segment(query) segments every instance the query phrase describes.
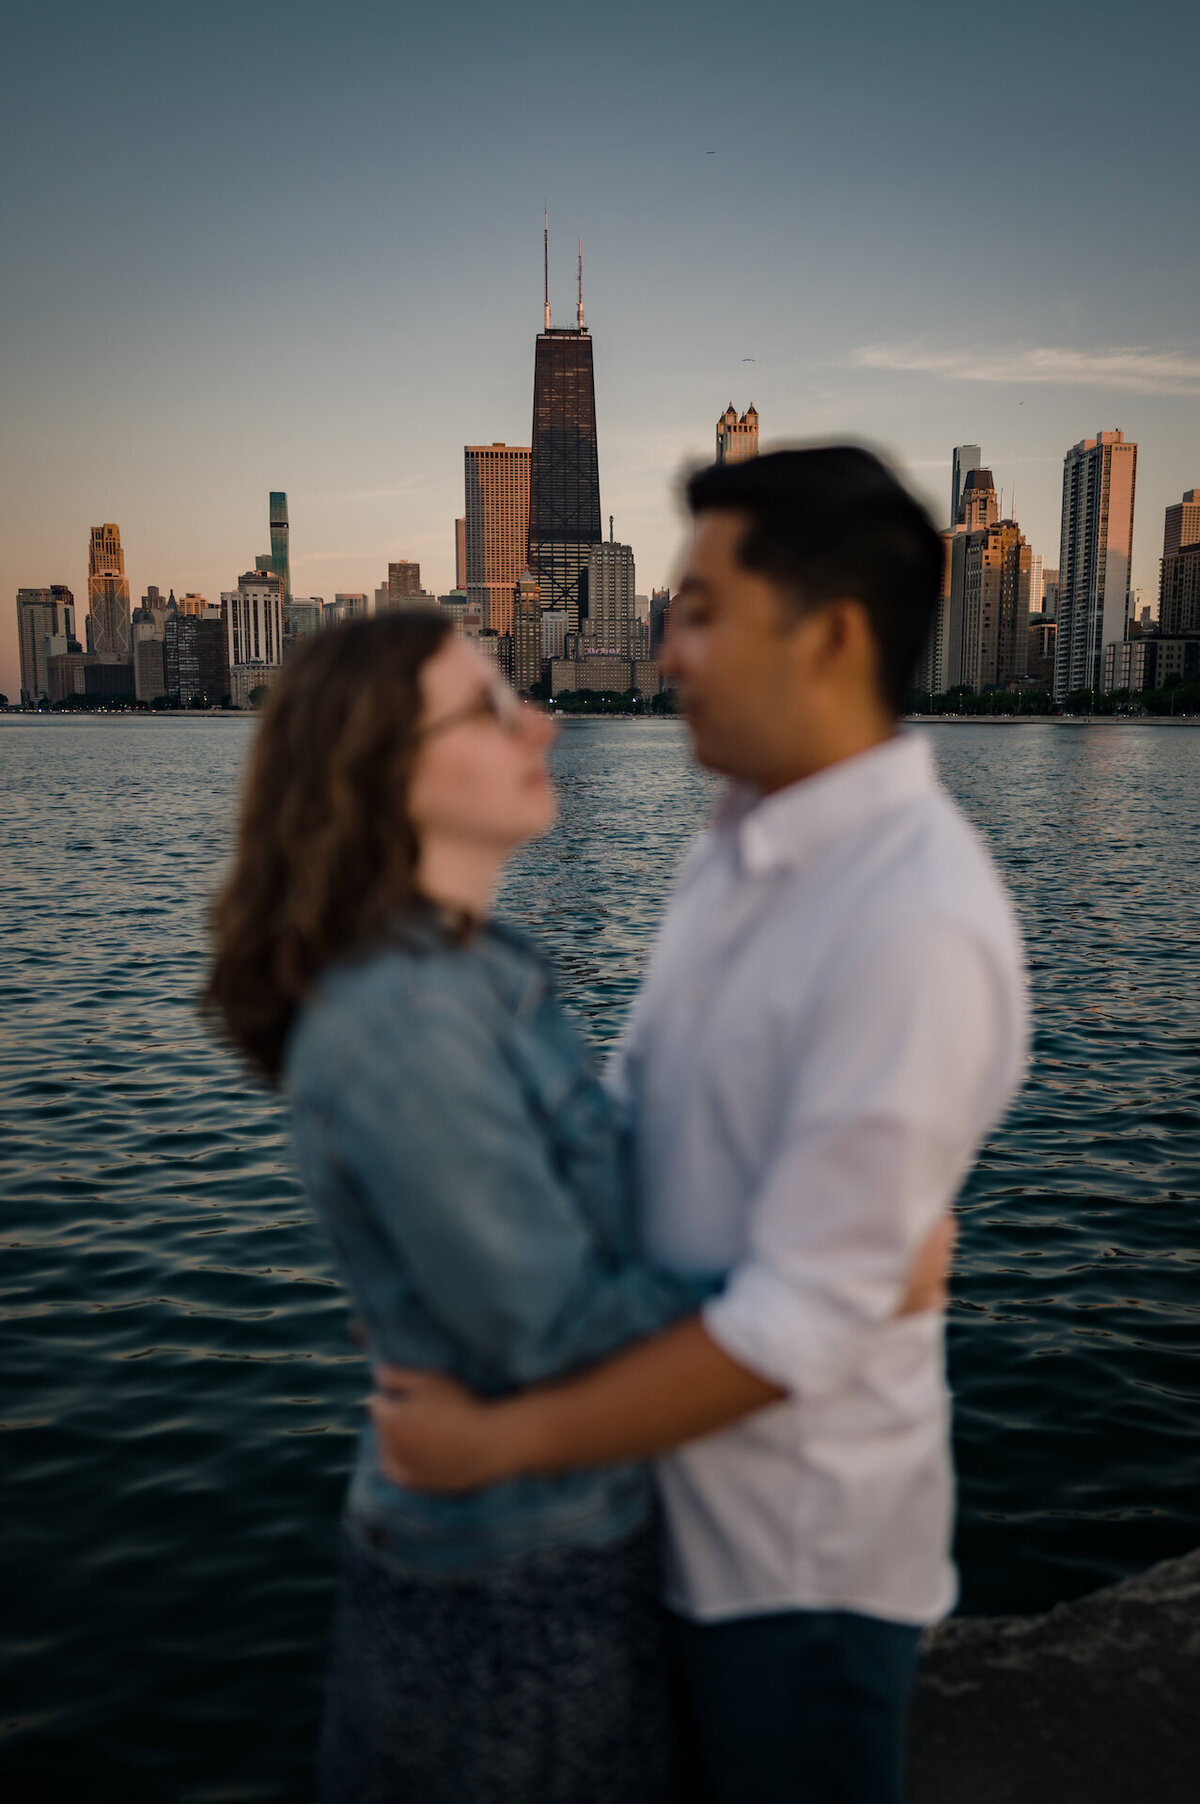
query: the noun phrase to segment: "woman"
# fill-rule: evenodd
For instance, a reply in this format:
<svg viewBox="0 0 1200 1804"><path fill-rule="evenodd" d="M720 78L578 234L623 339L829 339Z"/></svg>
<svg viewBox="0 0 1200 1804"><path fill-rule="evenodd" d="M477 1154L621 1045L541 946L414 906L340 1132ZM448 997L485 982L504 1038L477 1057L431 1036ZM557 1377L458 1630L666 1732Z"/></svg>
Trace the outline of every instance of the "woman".
<svg viewBox="0 0 1200 1804"><path fill-rule="evenodd" d="M554 733L437 614L411 611L351 623L312 641L286 669L264 712L248 777L234 869L215 907L215 957L208 994L238 1046L290 1095L297 1162L362 1320L373 1361L438 1369L491 1396L576 1368L694 1308L704 1288L644 1267L634 1256L614 1113L535 953L490 919L491 898L507 856L550 828L557 812L545 760ZM418 1495L384 1479L369 1426L362 1439L348 1497L322 1759L326 1802L471 1800L473 1804L652 1804L671 1795L673 1755L655 1591L656 1549L647 1472L630 1466L506 1482L460 1498Z"/></svg>

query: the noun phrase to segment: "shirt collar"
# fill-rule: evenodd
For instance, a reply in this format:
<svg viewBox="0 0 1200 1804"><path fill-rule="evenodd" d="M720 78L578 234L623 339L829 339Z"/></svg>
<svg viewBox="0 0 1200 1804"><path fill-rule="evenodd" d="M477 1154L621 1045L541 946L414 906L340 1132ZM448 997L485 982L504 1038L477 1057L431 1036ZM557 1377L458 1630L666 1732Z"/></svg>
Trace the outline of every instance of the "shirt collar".
<svg viewBox="0 0 1200 1804"><path fill-rule="evenodd" d="M750 875L800 863L816 845L836 834L850 831L877 815L936 788L937 780L930 748L923 734L904 730L888 740L764 797L745 786L734 786L719 803L715 826L733 837L741 868Z"/></svg>

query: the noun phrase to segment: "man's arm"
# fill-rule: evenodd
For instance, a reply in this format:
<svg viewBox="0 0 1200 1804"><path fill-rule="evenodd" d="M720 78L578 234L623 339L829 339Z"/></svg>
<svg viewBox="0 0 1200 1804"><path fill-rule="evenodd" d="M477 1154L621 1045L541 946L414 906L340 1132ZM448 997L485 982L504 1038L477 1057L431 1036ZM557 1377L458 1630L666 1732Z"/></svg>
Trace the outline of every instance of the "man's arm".
<svg viewBox="0 0 1200 1804"><path fill-rule="evenodd" d="M499 1401L484 1402L440 1374L382 1368L370 1406L385 1477L412 1489L451 1492L468 1490L525 1473L543 1473L644 1459L715 1432L789 1394L733 1359L714 1342L698 1317L692 1317L570 1379L540 1385ZM956 1230L952 1216L943 1216L926 1239L911 1270L898 1314L905 1315L943 1307Z"/></svg>
<svg viewBox="0 0 1200 1804"><path fill-rule="evenodd" d="M733 1361L710 1339L698 1317L693 1317L566 1381L536 1386L499 1401L483 1402L440 1374L385 1371L378 1376L386 1387L369 1400L385 1476L412 1489L461 1492L525 1473L545 1473L645 1459L668 1448L707 1435L786 1395L783 1390Z"/></svg>

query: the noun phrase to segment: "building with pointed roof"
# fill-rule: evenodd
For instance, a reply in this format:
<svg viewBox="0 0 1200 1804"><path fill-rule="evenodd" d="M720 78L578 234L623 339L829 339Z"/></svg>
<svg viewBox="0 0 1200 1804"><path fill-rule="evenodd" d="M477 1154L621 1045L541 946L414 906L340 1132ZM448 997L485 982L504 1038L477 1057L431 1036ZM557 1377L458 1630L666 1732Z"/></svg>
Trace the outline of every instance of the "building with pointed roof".
<svg viewBox="0 0 1200 1804"><path fill-rule="evenodd" d="M732 463L757 456L759 449L759 416L752 402L740 418L732 402L718 420L716 428L716 463Z"/></svg>

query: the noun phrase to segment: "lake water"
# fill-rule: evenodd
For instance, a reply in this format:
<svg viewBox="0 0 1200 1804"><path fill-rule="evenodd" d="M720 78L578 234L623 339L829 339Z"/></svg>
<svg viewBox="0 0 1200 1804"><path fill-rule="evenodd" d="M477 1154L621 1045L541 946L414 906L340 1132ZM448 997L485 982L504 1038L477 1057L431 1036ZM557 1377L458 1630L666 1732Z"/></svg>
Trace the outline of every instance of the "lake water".
<svg viewBox="0 0 1200 1804"><path fill-rule="evenodd" d="M237 777L254 729L249 718L0 717L0 1186L4 1577L0 1648L0 1788L18 1804L73 1799L225 1804L308 1800L334 1524L365 1376L346 1336L346 1309L287 1165L280 1110L201 1029L192 1006L204 965L204 909L228 852ZM966 1189L951 1330L965 1609L1035 1610L1200 1543L1200 1125L1196 984L1200 910L1200 727L1034 722L928 728L944 778L986 837L1015 895L1028 938L1038 1031L1031 1079ZM716 791L690 764L677 722L579 720L568 724L556 753L566 806L559 833L524 855L506 890L505 910L551 950L570 1000L599 1044L611 1039L632 992L670 873Z"/></svg>

